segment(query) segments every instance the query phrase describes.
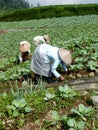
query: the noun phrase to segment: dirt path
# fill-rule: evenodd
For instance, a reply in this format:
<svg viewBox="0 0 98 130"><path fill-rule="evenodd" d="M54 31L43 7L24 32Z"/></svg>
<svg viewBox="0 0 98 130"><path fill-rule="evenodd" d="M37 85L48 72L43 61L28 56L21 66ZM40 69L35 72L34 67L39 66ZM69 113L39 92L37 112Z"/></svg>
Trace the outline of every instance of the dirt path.
<svg viewBox="0 0 98 130"><path fill-rule="evenodd" d="M56 82L51 84L47 84L47 87L57 87L61 85L62 85L62 86L66 84L70 85L73 89L78 90L89 90L93 89L94 90L98 90L98 75L95 75L97 76L84 78L79 79L71 80L60 82Z"/></svg>

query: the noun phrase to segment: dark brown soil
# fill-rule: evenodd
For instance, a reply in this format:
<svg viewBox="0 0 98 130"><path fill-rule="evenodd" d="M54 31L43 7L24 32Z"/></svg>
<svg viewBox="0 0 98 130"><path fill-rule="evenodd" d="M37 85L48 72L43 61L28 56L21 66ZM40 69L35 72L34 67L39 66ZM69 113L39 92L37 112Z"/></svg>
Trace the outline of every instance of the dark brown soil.
<svg viewBox="0 0 98 130"><path fill-rule="evenodd" d="M4 30L0 30L0 34L6 33L6 31Z"/></svg>

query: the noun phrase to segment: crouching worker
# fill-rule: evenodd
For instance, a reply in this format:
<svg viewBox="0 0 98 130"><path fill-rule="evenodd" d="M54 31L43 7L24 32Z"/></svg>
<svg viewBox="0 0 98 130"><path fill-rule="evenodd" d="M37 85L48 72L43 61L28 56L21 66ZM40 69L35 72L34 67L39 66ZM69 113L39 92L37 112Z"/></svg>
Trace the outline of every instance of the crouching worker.
<svg viewBox="0 0 98 130"><path fill-rule="evenodd" d="M43 44L39 45L35 48L31 63L31 69L35 74L46 77L48 79L49 79L50 84L52 81L52 75L53 75L58 79L62 81L63 79L64 81L64 77L60 74L58 74L60 73L56 71L58 70L56 70L58 66L59 65L61 64L65 72L67 71L66 65L69 64L71 64L72 60L72 57L70 51L65 49L52 46L48 44Z"/></svg>
<svg viewBox="0 0 98 130"><path fill-rule="evenodd" d="M44 35L42 36L35 36L33 39L34 44L37 45L44 43L50 44L50 40L49 35Z"/></svg>
<svg viewBox="0 0 98 130"><path fill-rule="evenodd" d="M19 62L23 62L29 59L30 57L30 43L26 41L23 41L19 43L19 48L20 52L19 57Z"/></svg>

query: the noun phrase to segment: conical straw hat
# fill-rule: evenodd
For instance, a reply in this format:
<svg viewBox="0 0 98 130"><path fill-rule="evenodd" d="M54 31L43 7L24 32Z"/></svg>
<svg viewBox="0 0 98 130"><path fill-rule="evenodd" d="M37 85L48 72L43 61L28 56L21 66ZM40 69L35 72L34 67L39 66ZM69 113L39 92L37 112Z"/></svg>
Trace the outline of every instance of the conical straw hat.
<svg viewBox="0 0 98 130"><path fill-rule="evenodd" d="M72 57L70 51L62 48L60 48L59 51L59 55L63 62L65 62L67 64L71 64L72 61Z"/></svg>
<svg viewBox="0 0 98 130"><path fill-rule="evenodd" d="M26 41L21 41L23 42L20 42L19 46L19 50L22 52L26 52L30 50L30 43Z"/></svg>

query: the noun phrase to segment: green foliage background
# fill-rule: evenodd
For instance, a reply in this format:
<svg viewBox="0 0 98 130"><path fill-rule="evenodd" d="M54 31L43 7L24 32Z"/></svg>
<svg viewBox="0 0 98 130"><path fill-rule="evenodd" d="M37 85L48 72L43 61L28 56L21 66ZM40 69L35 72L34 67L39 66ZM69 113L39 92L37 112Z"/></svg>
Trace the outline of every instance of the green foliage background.
<svg viewBox="0 0 98 130"><path fill-rule="evenodd" d="M86 15L91 14L98 14L98 4L87 4L83 5L63 5L49 6L37 7L20 10L17 10L7 14L3 15L0 19L0 21L15 21L26 20L37 19L48 18L57 17L72 16Z"/></svg>

